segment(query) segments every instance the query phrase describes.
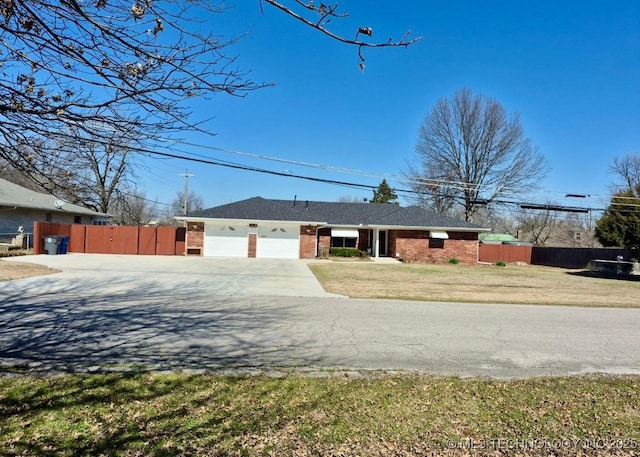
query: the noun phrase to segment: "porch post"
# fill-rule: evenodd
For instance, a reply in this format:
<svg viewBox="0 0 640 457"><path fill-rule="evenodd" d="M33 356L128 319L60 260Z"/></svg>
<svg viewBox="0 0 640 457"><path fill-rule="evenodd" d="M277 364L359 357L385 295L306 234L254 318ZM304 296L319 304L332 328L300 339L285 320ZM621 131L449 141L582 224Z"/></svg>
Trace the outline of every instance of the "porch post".
<svg viewBox="0 0 640 457"><path fill-rule="evenodd" d="M373 231L373 257L375 258L379 257L379 229L375 228Z"/></svg>

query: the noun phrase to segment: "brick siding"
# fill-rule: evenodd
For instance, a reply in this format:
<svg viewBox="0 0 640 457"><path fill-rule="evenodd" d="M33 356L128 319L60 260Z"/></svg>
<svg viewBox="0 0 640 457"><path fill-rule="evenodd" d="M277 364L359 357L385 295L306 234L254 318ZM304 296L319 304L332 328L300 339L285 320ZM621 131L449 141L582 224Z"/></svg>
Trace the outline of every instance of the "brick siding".
<svg viewBox="0 0 640 457"><path fill-rule="evenodd" d="M317 226L300 226L300 259L312 259L316 257L316 246Z"/></svg>
<svg viewBox="0 0 640 457"><path fill-rule="evenodd" d="M445 263L454 257L464 264L476 264L478 257L478 248L477 233L457 232L448 231L449 239L443 241L439 247L431 246L429 232L425 230L389 230L387 234L388 238L388 251L390 256L397 256L405 262ZM319 228L315 226L305 225L300 227L300 259L309 259L328 255L331 241L331 228ZM204 225L201 221L197 223L189 223L186 240L187 253L203 255L204 241ZM369 244L369 229L359 229L358 248L366 252ZM256 257L256 235L249 234L249 257Z"/></svg>
<svg viewBox="0 0 640 457"><path fill-rule="evenodd" d="M189 222L188 224L186 238L186 254L197 254L199 251L199 255L203 255L204 247L204 222Z"/></svg>
<svg viewBox="0 0 640 457"><path fill-rule="evenodd" d="M446 263L453 258L459 259L460 263L473 265L477 263L478 247L477 234L464 232L448 232L449 238L439 245L430 241L428 231L405 230L389 230L389 253L393 256L398 256L402 261L409 262Z"/></svg>
<svg viewBox="0 0 640 457"><path fill-rule="evenodd" d="M249 233L248 236L248 257L251 258L256 258L257 252L257 234L255 233Z"/></svg>

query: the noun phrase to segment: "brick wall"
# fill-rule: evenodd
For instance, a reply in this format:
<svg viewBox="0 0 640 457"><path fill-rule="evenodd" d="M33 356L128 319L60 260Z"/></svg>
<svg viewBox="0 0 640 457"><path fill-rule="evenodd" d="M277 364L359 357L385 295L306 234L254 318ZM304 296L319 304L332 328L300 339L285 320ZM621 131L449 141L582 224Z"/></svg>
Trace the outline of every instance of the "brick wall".
<svg viewBox="0 0 640 457"><path fill-rule="evenodd" d="M316 254L316 248L317 226L300 226L300 259L311 259L315 258Z"/></svg>
<svg viewBox="0 0 640 457"><path fill-rule="evenodd" d="M248 236L248 257L251 258L256 258L257 252L257 234L255 233L249 233Z"/></svg>
<svg viewBox="0 0 640 457"><path fill-rule="evenodd" d="M404 262L446 263L454 257L464 264L476 264L478 252L477 233L455 232L448 232L449 240L430 240L428 231L414 231L392 230L389 233L389 253L394 257L397 253Z"/></svg>
<svg viewBox="0 0 640 457"><path fill-rule="evenodd" d="M428 231L404 230L389 230L387 235L388 237L388 254L392 257L398 257L404 261L411 262L416 262L425 261L425 255L428 245Z"/></svg>
<svg viewBox="0 0 640 457"><path fill-rule="evenodd" d="M190 222L188 224L186 238L186 251L187 255L191 254L192 255L203 255L204 241L204 222Z"/></svg>

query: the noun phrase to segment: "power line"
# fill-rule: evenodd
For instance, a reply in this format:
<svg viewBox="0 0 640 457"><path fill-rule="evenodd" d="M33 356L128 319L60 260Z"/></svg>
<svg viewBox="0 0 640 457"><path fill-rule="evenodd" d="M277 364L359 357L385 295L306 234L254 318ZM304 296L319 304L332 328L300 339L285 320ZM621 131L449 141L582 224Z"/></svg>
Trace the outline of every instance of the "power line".
<svg viewBox="0 0 640 457"><path fill-rule="evenodd" d="M276 176L300 179L311 181L360 189L375 190L379 186L332 179L320 178L287 172L282 172L216 159L183 150L184 153L195 157L151 150L145 147L128 145L128 150L144 154L150 157L162 157L188 161L241 170L257 172ZM242 153L221 148L209 147L175 140L176 143L235 153L266 160L271 160L312 167L335 172L347 172L369 177L392 177L397 175L386 175L376 174L359 170L351 170L344 168L334 167L276 158L257 154ZM535 205L540 206L540 204L509 200L492 199L490 203L498 205ZM453 181L441 180L426 180L426 182L438 183L437 187L448 186L455 188L459 188L468 184ZM414 189L394 188L394 191L416 197L424 195ZM606 208L580 207L570 207L576 209L590 211L604 211ZM168 206L172 205L143 198L144 200ZM631 204L615 203L618 205L640 207L638 204ZM559 210L560 206L556 204L554 210ZM97 143L106 143L100 139ZM418 177L414 179L424 180ZM410 177L404 176L405 180Z"/></svg>
<svg viewBox="0 0 640 457"><path fill-rule="evenodd" d="M347 168L276 157L215 146L200 144L182 140L167 139L167 141L186 146L202 149L222 152L240 156L270 161L311 168L320 169L325 171L349 174L367 177L381 178L396 181L414 182L418 184L424 184L438 186L460 190L467 190L471 188L478 190L488 186L482 183L467 183L459 181L440 179L430 179L419 176L402 175L386 173L381 173ZM566 196L583 195L587 198L611 198L615 195L609 195L589 193L564 192L544 189L540 192ZM511 194L527 192L529 189L521 187L505 187L500 190L502 191L508 190ZM173 149L186 154L209 159L210 157L188 151ZM623 198L633 198L631 197L620 197Z"/></svg>
<svg viewBox="0 0 640 457"><path fill-rule="evenodd" d="M377 189L378 185L373 185L336 180L308 176L270 170L243 165L220 162L215 160L200 158L183 156L166 152L152 151L148 151L149 154L165 157L230 168L261 173L283 177L300 179L360 189L373 190ZM514 200L494 199L490 203L497 205L505 205L528 206L532 209L545 209L551 211L563 211L577 213L583 213L604 211L608 208L586 207L572 207L556 205L544 205ZM411 189L393 188L394 191L420 197L419 193ZM625 212L640 212L640 210L621 210ZM640 207L640 203L631 205L627 204L626 206Z"/></svg>
<svg viewBox="0 0 640 457"><path fill-rule="evenodd" d="M419 176L401 175L366 171L300 161L241 151L215 146L201 144L174 138L161 138L157 140L162 142L162 147L166 147L170 143L198 148L200 149L217 151L247 157L312 168L320 169L325 171L388 179L397 182L401 181L410 182L460 190L466 190L473 189L480 192L484 186L488 192L493 192L492 188L483 183L471 183L442 179L430 179ZM213 159L204 155L171 147L171 150L217 162L237 165L242 167L244 165L219 159ZM611 195L587 194L580 194L554 191L550 190L542 190L542 192L565 195L578 195L588 197L614 197ZM502 187L501 191L508 190L511 194L524 193L529 189L520 187ZM145 148L131 148L143 153L150 154L156 152ZM621 199L630 198L620 196Z"/></svg>

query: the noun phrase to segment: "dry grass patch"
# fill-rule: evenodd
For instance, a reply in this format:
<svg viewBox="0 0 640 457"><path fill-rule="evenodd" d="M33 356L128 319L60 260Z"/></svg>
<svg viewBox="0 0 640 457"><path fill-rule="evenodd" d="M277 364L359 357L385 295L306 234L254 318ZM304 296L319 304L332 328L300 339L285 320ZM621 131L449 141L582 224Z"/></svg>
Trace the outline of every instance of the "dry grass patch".
<svg viewBox="0 0 640 457"><path fill-rule="evenodd" d="M45 266L23 262L6 261L0 258L0 282L4 281L27 278L30 277L50 274L60 272L57 270L51 269Z"/></svg>
<svg viewBox="0 0 640 457"><path fill-rule="evenodd" d="M438 301L490 303L505 303L613 307L640 307L640 281L596 277L587 275L583 271L534 266L509 266L505 267L487 266L404 264L393 265L383 264L324 263L311 265L312 270L326 291L356 298L381 298Z"/></svg>

